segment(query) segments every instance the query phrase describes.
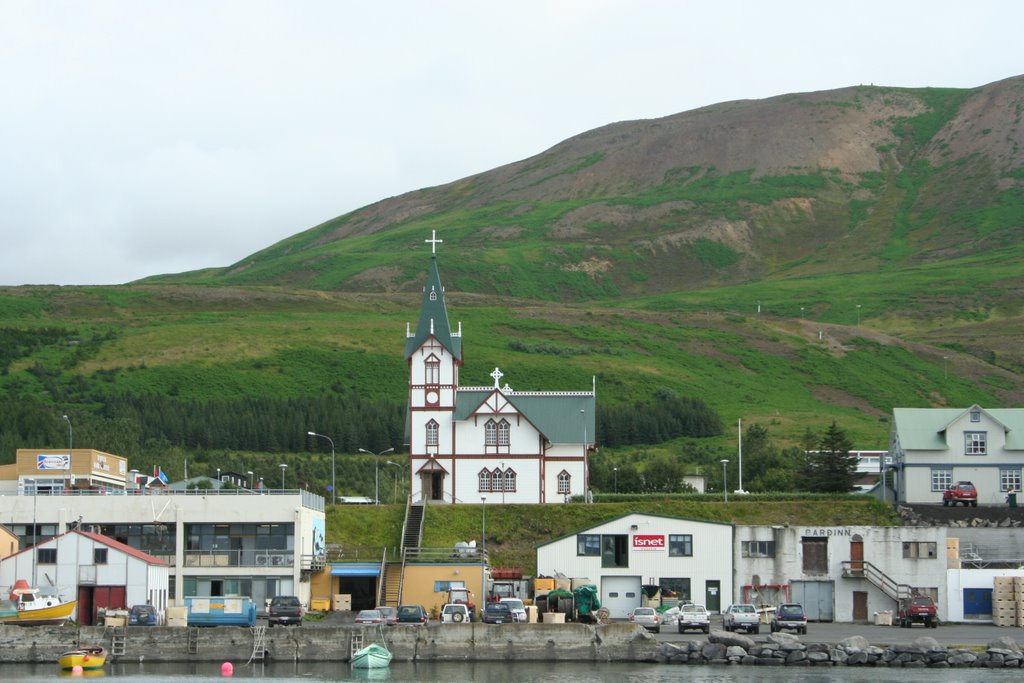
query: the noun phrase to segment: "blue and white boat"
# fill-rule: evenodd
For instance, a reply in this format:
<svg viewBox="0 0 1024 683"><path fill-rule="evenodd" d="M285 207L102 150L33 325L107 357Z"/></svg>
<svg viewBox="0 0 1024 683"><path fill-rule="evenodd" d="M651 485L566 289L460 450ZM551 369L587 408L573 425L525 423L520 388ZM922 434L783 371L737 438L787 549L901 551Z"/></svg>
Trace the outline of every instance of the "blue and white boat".
<svg viewBox="0 0 1024 683"><path fill-rule="evenodd" d="M359 669L378 669L388 667L392 659L392 654L386 646L375 643L371 643L357 651L352 655L351 662L351 667Z"/></svg>

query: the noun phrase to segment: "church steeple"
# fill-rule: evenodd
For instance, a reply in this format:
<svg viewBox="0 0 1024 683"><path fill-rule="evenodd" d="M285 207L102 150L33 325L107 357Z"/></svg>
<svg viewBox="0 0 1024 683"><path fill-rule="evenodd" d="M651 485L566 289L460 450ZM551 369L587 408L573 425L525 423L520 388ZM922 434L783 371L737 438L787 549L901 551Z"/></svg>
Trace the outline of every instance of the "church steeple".
<svg viewBox="0 0 1024 683"><path fill-rule="evenodd" d="M432 231L432 239L425 241L432 244L432 252L427 284L424 288L419 320L414 334L407 333L407 341L405 349L405 358L409 359L414 352L431 336L444 346L456 360L462 361L462 346L461 331L453 334L451 330L444 299L444 290L441 284L436 257L436 245L443 240L436 240L436 231Z"/></svg>

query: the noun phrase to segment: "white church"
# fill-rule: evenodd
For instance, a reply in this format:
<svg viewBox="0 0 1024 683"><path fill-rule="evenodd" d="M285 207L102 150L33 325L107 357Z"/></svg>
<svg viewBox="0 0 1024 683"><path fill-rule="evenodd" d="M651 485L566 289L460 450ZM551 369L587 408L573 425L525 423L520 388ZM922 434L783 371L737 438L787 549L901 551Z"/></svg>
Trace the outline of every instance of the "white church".
<svg viewBox="0 0 1024 683"><path fill-rule="evenodd" d="M595 443L595 387L587 391L515 391L499 382L504 374L496 367L492 373L494 386L462 387L459 383L459 370L463 362L462 331L450 328L437 262L436 246L441 242L434 234L429 241L432 251L428 281L424 289L419 320L414 333L407 324L405 354L409 369L408 441L410 452L412 502L433 504L498 503L521 504L562 503L577 495L589 498L588 453Z"/></svg>

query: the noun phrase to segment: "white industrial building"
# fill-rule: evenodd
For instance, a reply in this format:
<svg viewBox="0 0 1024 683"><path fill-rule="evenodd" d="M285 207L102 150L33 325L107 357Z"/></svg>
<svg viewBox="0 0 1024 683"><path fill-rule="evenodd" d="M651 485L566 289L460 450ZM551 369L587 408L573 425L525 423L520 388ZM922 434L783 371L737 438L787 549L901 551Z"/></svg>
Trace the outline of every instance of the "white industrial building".
<svg viewBox="0 0 1024 683"><path fill-rule="evenodd" d="M598 586L602 606L607 607L613 618L625 618L633 608L642 605L645 589L649 598L659 593L662 599L705 604L709 610L717 612L732 603L733 557L724 550L733 546L733 526L728 524L636 513L611 520L605 523L541 545L537 549L537 576L586 578Z"/></svg>

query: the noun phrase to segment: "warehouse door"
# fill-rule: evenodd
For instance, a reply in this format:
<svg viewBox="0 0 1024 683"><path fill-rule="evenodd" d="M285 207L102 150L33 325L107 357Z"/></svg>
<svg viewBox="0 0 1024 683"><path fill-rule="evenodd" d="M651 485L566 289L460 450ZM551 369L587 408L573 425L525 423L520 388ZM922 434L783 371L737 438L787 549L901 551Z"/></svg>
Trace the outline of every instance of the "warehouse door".
<svg viewBox="0 0 1024 683"><path fill-rule="evenodd" d="M791 585L792 601L803 605L808 621L834 621L834 583L829 581L793 581Z"/></svg>
<svg viewBox="0 0 1024 683"><path fill-rule="evenodd" d="M642 602L641 576L606 576L601 578L601 600L602 606L608 608L611 617L623 619L628 618L630 612L636 607L641 606Z"/></svg>

